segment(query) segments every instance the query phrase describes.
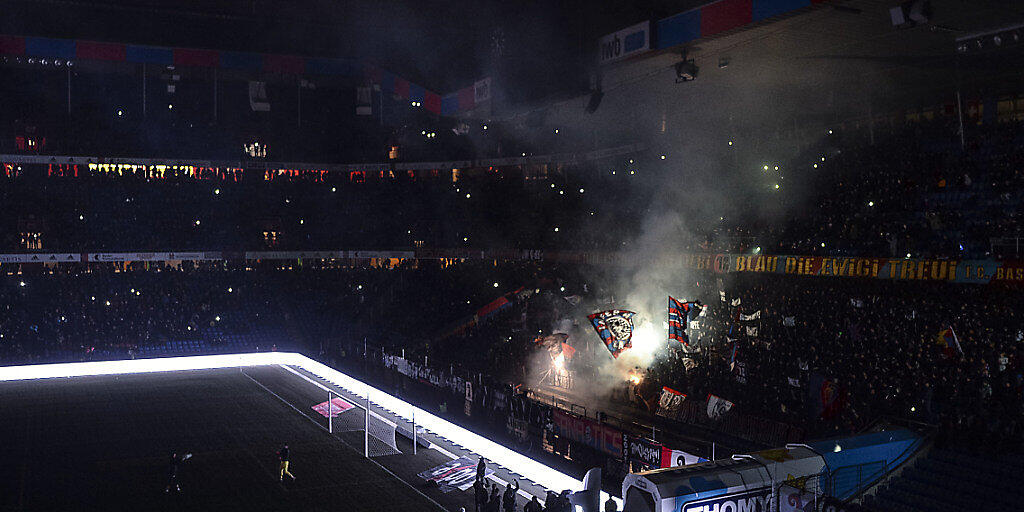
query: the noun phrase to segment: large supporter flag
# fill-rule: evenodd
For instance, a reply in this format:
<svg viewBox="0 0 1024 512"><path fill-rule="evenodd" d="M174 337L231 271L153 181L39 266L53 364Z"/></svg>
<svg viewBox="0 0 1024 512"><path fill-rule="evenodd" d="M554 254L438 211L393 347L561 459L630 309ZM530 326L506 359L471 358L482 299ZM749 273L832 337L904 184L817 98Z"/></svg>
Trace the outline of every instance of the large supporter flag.
<svg viewBox="0 0 1024 512"><path fill-rule="evenodd" d="M607 310L588 315L588 318L613 357L617 358L622 351L630 348L633 331L633 317L637 313L627 310Z"/></svg>
<svg viewBox="0 0 1024 512"><path fill-rule="evenodd" d="M689 337L687 333L688 319L692 310L697 309L701 309L701 305L697 302L682 302L669 295L668 300L668 336L669 340L674 340L689 346Z"/></svg>
<svg viewBox="0 0 1024 512"><path fill-rule="evenodd" d="M935 341L944 348L943 352L947 355L947 357L952 355L954 350L962 355L963 355L963 351L955 332L951 326L948 326L947 328L940 331Z"/></svg>

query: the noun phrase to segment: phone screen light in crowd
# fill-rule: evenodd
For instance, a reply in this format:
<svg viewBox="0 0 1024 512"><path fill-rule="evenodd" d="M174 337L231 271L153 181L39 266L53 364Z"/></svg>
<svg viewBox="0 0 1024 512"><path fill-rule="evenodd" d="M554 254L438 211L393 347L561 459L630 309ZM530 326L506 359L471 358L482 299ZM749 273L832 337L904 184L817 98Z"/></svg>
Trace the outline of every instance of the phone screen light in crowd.
<svg viewBox="0 0 1024 512"><path fill-rule="evenodd" d="M109 300L106 300L105 302L105 306L110 306L111 304Z"/></svg>
<svg viewBox="0 0 1024 512"><path fill-rule="evenodd" d="M563 286L561 286L560 289L561 292L564 292L565 291L565 287Z"/></svg>
<svg viewBox="0 0 1024 512"><path fill-rule="evenodd" d="M464 196L468 199L470 199L472 194L468 193Z"/></svg>
<svg viewBox="0 0 1024 512"><path fill-rule="evenodd" d="M840 445L837 443L835 446L833 451L836 453L841 452L842 449Z"/></svg>
<svg viewBox="0 0 1024 512"><path fill-rule="evenodd" d="M562 195L564 195L564 190L559 190L559 194Z"/></svg>
<svg viewBox="0 0 1024 512"><path fill-rule="evenodd" d="M218 314L217 316L215 316L214 320L218 322L222 319L221 318Z"/></svg>
<svg viewBox="0 0 1024 512"><path fill-rule="evenodd" d="M661 156L660 154L660 159L663 160L665 160L666 159L666 155L662 154Z"/></svg>
<svg viewBox="0 0 1024 512"><path fill-rule="evenodd" d="M499 283L495 282L494 281L493 286L494 288L498 288L499 287Z"/></svg>
<svg viewBox="0 0 1024 512"><path fill-rule="evenodd" d="M218 195L220 194L220 190L221 189L217 188L213 190L214 195Z"/></svg>
<svg viewBox="0 0 1024 512"><path fill-rule="evenodd" d="M84 221L84 215L79 215L79 219L80 221Z"/></svg>
<svg viewBox="0 0 1024 512"><path fill-rule="evenodd" d="M823 249L825 247L825 243L823 242L822 241L820 245Z"/></svg>
<svg viewBox="0 0 1024 512"><path fill-rule="evenodd" d="M468 237L463 237L463 241L466 242L468 242Z"/></svg>
<svg viewBox="0 0 1024 512"><path fill-rule="evenodd" d="M777 183L775 184L774 185L774 189L779 189L780 187L781 186Z"/></svg>
<svg viewBox="0 0 1024 512"><path fill-rule="evenodd" d="M357 284L357 290L361 290L363 289L363 285L359 284L358 286Z"/></svg>
<svg viewBox="0 0 1024 512"><path fill-rule="evenodd" d="M585 192L583 188L580 188L579 191L580 194L583 194Z"/></svg>
<svg viewBox="0 0 1024 512"><path fill-rule="evenodd" d="M486 124L482 126L483 131L488 129L488 124L487 126Z"/></svg>
<svg viewBox="0 0 1024 512"><path fill-rule="evenodd" d="M907 259L910 259L912 255L910 254L912 253L907 253L906 256Z"/></svg>
<svg viewBox="0 0 1024 512"><path fill-rule="evenodd" d="M728 145L731 146L735 145L734 144L734 142L730 140L729 142L728 140Z"/></svg>
<svg viewBox="0 0 1024 512"><path fill-rule="evenodd" d="M119 109L118 111L117 109L117 116L119 117L123 116L123 110Z"/></svg>
<svg viewBox="0 0 1024 512"><path fill-rule="evenodd" d="M199 226L201 223L202 222L198 219L196 219L194 223L195 223L196 226Z"/></svg>
<svg viewBox="0 0 1024 512"><path fill-rule="evenodd" d="M633 164L634 162L634 160L633 159L629 159L629 164Z"/></svg>
<svg viewBox="0 0 1024 512"><path fill-rule="evenodd" d="M95 296L91 296L91 300L94 301L96 300Z"/></svg>
<svg viewBox="0 0 1024 512"><path fill-rule="evenodd" d="M557 134L559 133L559 129L554 129L554 133Z"/></svg>
<svg viewBox="0 0 1024 512"><path fill-rule="evenodd" d="M559 232L559 227L554 227L554 232Z"/></svg>
<svg viewBox="0 0 1024 512"><path fill-rule="evenodd" d="M762 167L764 171L768 171L769 170L769 166L767 165L765 165Z"/></svg>
<svg viewBox="0 0 1024 512"><path fill-rule="evenodd" d="M19 286L24 287L26 286L26 283L24 281L20 281L19 284Z"/></svg>
<svg viewBox="0 0 1024 512"><path fill-rule="evenodd" d="M227 290L228 293L232 293L233 292L233 288L232 287L228 287Z"/></svg>
<svg viewBox="0 0 1024 512"><path fill-rule="evenodd" d="M611 172L612 175L615 175L616 173L615 169L614 171L613 169Z"/></svg>
<svg viewBox="0 0 1024 512"><path fill-rule="evenodd" d="M874 206L874 202L872 201L870 201L866 204L870 207L873 207Z"/></svg>
<svg viewBox="0 0 1024 512"><path fill-rule="evenodd" d="M774 170L777 171L779 170L779 166L774 166Z"/></svg>
<svg viewBox="0 0 1024 512"><path fill-rule="evenodd" d="M173 109L173 104L168 104L168 108L169 110Z"/></svg>
<svg viewBox="0 0 1024 512"><path fill-rule="evenodd" d="M829 129L828 132L829 135L832 135L833 134L833 130Z"/></svg>
<svg viewBox="0 0 1024 512"><path fill-rule="evenodd" d="M964 249L964 247L962 243L961 243L959 244L958 244L960 252L961 251L965 250Z"/></svg>
<svg viewBox="0 0 1024 512"><path fill-rule="evenodd" d="M300 219L299 222L300 225L303 225L304 223L304 219Z"/></svg>
<svg viewBox="0 0 1024 512"><path fill-rule="evenodd" d="M754 248L753 251L754 254L758 254L762 251L761 250L760 246L758 246Z"/></svg>
<svg viewBox="0 0 1024 512"><path fill-rule="evenodd" d="M824 162L826 158L824 157L826 156L822 156L821 159L822 162Z"/></svg>
<svg viewBox="0 0 1024 512"><path fill-rule="evenodd" d="M630 175L634 175L635 174L635 170L630 170Z"/></svg>
<svg viewBox="0 0 1024 512"><path fill-rule="evenodd" d="M526 155L525 151L524 153L523 151L522 156L525 157Z"/></svg>
<svg viewBox="0 0 1024 512"><path fill-rule="evenodd" d="M811 166L815 169L817 169L818 168L818 164L816 163Z"/></svg>
<svg viewBox="0 0 1024 512"><path fill-rule="evenodd" d="M131 294L134 294L135 293L135 289L133 288L131 288L130 291Z"/></svg>
<svg viewBox="0 0 1024 512"><path fill-rule="evenodd" d="M910 408L910 412L916 412L916 408L917 407L913 406Z"/></svg>
<svg viewBox="0 0 1024 512"><path fill-rule="evenodd" d="M141 291L137 291L139 290L135 291L135 295L138 296L142 295L141 294Z"/></svg>

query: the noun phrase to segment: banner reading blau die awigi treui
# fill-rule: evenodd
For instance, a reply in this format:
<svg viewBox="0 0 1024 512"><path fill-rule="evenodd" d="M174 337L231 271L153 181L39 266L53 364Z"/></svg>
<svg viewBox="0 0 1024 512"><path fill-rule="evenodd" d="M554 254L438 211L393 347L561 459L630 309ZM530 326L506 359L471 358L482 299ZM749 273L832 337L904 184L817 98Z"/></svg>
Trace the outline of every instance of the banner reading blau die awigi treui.
<svg viewBox="0 0 1024 512"><path fill-rule="evenodd" d="M939 281L982 284L991 283L1024 283L1024 260L953 260L910 258L831 257L821 256L722 254L691 254L683 257L685 266L700 270L706 270L716 273L756 273L832 277L848 277L912 281Z"/></svg>

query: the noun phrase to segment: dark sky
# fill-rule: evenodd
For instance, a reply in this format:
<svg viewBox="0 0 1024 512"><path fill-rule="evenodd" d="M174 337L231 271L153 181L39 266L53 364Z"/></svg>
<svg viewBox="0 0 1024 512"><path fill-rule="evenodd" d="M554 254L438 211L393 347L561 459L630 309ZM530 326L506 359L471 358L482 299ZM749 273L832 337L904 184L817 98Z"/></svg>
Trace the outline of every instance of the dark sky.
<svg viewBox="0 0 1024 512"><path fill-rule="evenodd" d="M372 61L440 93L451 92L489 74L502 82L512 101L536 101L548 97L574 93L589 86L588 69L598 36L649 18L666 16L706 2L699 0L650 0L610 3L569 0L531 1L453 0L380 1L318 0L295 2L261 0L235 1L204 0L1 0L0 32L8 34L91 39L95 40L317 56L352 57Z"/></svg>

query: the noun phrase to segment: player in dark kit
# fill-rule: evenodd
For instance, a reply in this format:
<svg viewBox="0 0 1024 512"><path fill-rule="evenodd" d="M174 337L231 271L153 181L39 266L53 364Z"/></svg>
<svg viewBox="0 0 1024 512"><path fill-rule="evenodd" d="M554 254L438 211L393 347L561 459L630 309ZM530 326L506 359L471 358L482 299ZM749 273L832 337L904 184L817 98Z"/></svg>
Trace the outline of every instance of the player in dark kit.
<svg viewBox="0 0 1024 512"><path fill-rule="evenodd" d="M286 475L295 481L295 476L289 472L289 457L290 457L288 445L286 443L277 453L280 462L279 466L280 472L279 481L283 481L284 476Z"/></svg>
<svg viewBox="0 0 1024 512"><path fill-rule="evenodd" d="M191 453L187 453L180 457L174 452L171 457L168 469L168 481L165 489L165 493L169 493L172 487L174 488L176 492L180 492L181 490L178 480L178 471L180 464L188 460L192 456Z"/></svg>

